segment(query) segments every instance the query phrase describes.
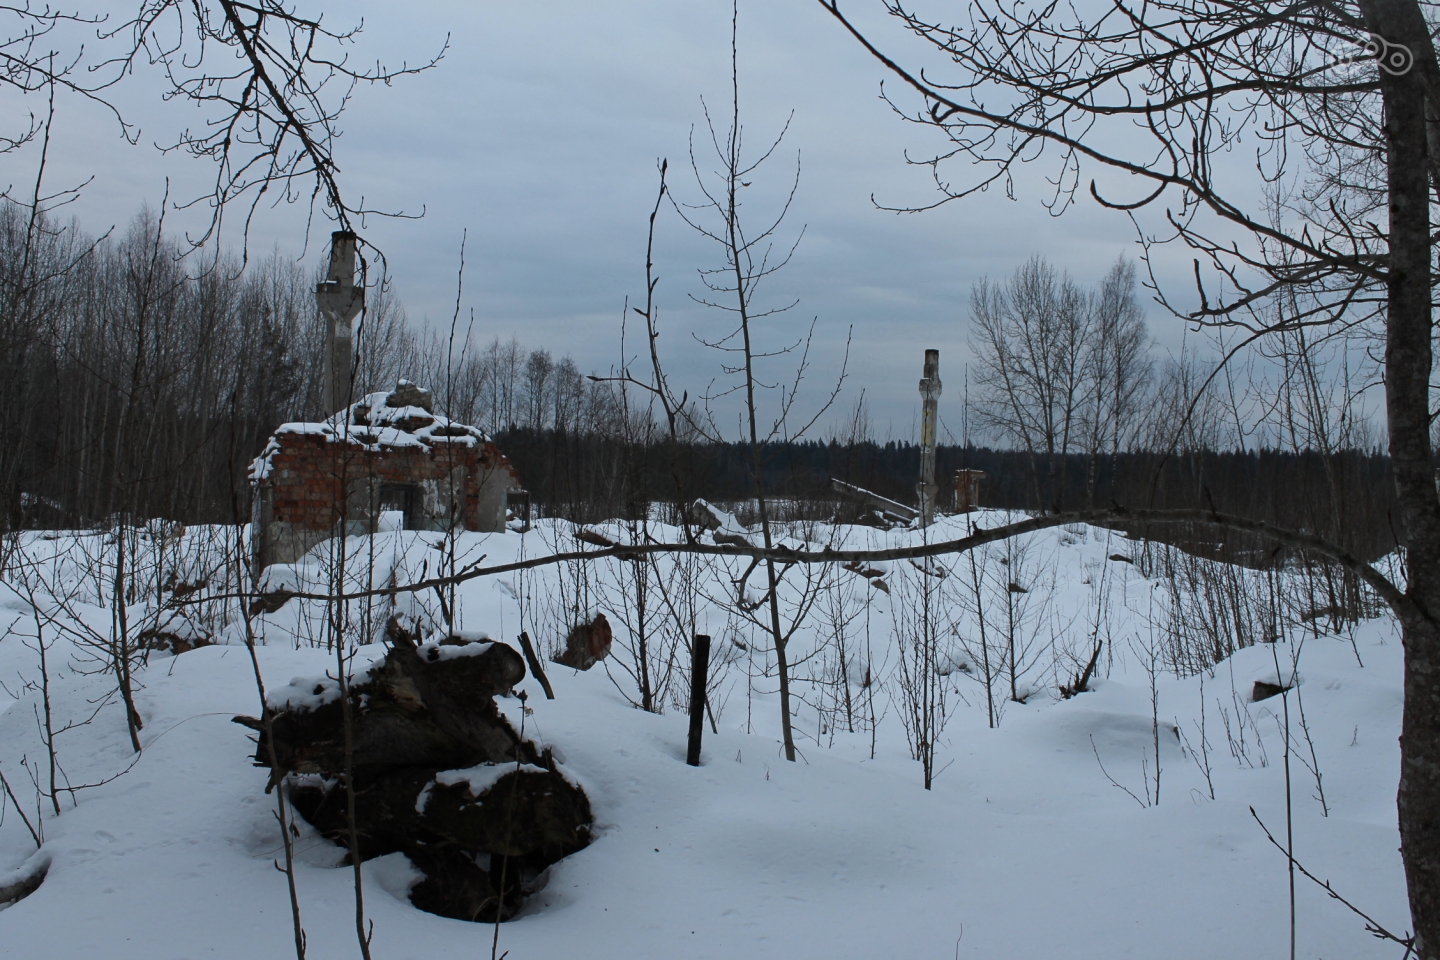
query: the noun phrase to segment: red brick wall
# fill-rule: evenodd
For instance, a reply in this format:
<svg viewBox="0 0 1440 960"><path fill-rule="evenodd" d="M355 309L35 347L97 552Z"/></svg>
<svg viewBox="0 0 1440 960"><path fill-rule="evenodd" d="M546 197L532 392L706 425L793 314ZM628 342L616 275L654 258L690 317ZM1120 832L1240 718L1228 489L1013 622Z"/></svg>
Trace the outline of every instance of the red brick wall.
<svg viewBox="0 0 1440 960"><path fill-rule="evenodd" d="M478 530L478 508L482 476L499 470L511 486L519 487L518 476L509 462L491 442L478 446L438 443L431 448L411 446L372 451L333 442L323 435L301 434L279 434L276 438L281 448L272 455L268 483L272 489L272 521L287 523L307 530L324 531L332 528L345 501L346 492L353 480L373 478L382 482L405 483L447 479L452 468L464 465L466 471L464 521L466 529Z"/></svg>

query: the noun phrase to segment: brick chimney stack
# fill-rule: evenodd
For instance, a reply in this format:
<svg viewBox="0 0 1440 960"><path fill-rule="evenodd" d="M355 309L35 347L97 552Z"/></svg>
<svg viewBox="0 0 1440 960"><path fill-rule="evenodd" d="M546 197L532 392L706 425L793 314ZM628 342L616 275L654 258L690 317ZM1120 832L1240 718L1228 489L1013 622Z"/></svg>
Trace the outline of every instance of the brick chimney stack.
<svg viewBox="0 0 1440 960"><path fill-rule="evenodd" d="M938 371L939 351L935 349L927 349L924 356L923 377L918 384L922 400L921 447L921 473L918 494L921 527L928 526L934 520L938 490L935 479L935 465L937 434L937 408L942 389Z"/></svg>
<svg viewBox="0 0 1440 960"><path fill-rule="evenodd" d="M348 231L337 231L332 234L332 246L327 279L317 285L316 296L320 315L326 326L324 402L326 416L344 409L353 401L353 370L355 361L352 323L364 308L364 289L355 285L356 234Z"/></svg>

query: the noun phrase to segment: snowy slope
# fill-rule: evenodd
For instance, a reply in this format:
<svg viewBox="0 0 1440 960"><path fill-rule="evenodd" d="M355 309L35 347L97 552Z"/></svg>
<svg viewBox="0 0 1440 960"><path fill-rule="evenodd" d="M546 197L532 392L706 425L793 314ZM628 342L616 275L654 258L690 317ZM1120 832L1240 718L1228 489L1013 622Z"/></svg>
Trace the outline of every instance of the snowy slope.
<svg viewBox="0 0 1440 960"><path fill-rule="evenodd" d="M998 729L988 728L983 695L968 677L940 742L934 790L925 792L893 707L871 734L822 731L802 706L802 763L781 760L773 685L747 681L743 659L730 662L717 735L707 733L702 767L684 765L686 717L635 710L623 675L551 666L554 702L529 678L526 732L554 745L566 771L587 788L598 819L595 843L553 868L548 887L500 931L500 951L522 958L1198 957L1283 955L1289 941L1286 865L1249 814L1251 805L1279 837L1286 821L1280 698L1246 705L1252 682L1290 673L1290 643L1247 647L1206 675L1158 678L1161 776L1159 805L1145 806L1144 776L1154 776L1150 681L1135 650L1118 642L1094 691L1061 701L1041 667L1034 682L1050 691L1007 706ZM62 800L63 813L43 819L52 872L36 894L0 912L0 956L23 958L243 958L293 956L286 884L272 864L281 847L263 771L250 766L248 733L229 717L257 711L258 693L247 649L232 643L154 659L140 676L143 752L133 764L119 705L107 702L93 720L56 738L65 772L73 783L117 779ZM1312 773L1295 757L1291 763L1296 856L1394 931L1405 932L1406 911L1395 818L1402 652L1391 624L1377 619L1345 637L1308 637L1299 651L1300 691L1330 814L1323 817ZM366 906L377 959L488 955L494 929L425 914L404 900L413 873L401 855L366 863ZM298 884L310 958L357 957L351 875L333 844L304 834ZM1081 632L1099 563L1116 548L1098 530L1035 534L1031 555L1052 557L1035 577L1061 611L1048 620ZM0 669L16 699L0 716L0 768L22 798L34 794L20 762L44 755L35 722L36 691L22 692L8 678L33 668L21 595L7 594L0 603L17 621L0 642ZM565 587L559 572L474 582L462 590L463 626L506 639L545 620L523 605ZM1400 952L1368 935L1357 918L1301 878L1298 893L1300 957L1393 957ZM268 618L258 663L270 688L334 668L330 655L305 645L299 601ZM56 716L83 719L112 686L59 640L51 655ZM1139 634L1133 615L1152 588L1129 564L1118 564L1117 633ZM382 582L393 567L413 576L430 546L413 534L376 545ZM464 545L489 563L548 550L543 530ZM19 866L34 849L24 825L10 808L0 824L0 871ZM870 591L874 634L887 637L901 590L894 572L889 596ZM852 543L912 535L858 530L826 533ZM733 619L710 605L702 624L723 639ZM1200 771L1201 681L1211 782ZM1247 714L1244 751L1229 745Z"/></svg>

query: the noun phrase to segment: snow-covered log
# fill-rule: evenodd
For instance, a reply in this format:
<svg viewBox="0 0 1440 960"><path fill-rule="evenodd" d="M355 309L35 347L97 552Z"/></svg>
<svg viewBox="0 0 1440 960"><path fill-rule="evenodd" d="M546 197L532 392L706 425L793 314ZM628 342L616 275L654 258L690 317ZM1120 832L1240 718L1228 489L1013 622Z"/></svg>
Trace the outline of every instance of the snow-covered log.
<svg viewBox="0 0 1440 960"><path fill-rule="evenodd" d="M417 644L402 630L390 630L391 648L368 659L358 653L348 672L352 753L347 766L345 717L339 684L330 675L299 679L267 694L266 718L236 717L236 721L257 731L256 765L273 768L272 783L285 778L294 808L327 837L348 847L352 836L345 778L348 765L353 786L356 851L362 860L402 850L427 878L412 890L412 902L423 909L460 919L490 921L512 917L549 865L589 844L592 817L586 793L564 776L549 751L521 738L493 699L508 694L526 672L521 654L503 643L460 638Z"/></svg>
<svg viewBox="0 0 1440 960"><path fill-rule="evenodd" d="M23 899L37 890L46 878L52 861L49 851L41 849L29 857L20 867L6 875L0 877L0 904L6 904Z"/></svg>
<svg viewBox="0 0 1440 960"><path fill-rule="evenodd" d="M401 767L455 768L516 759L520 737L499 712L493 697L508 692L526 674L523 659L514 649L502 643L465 641L455 638L437 643L396 642L380 661L351 669L352 766L357 781ZM261 718L237 717L235 721L262 733L256 751L256 764L287 773L338 775L346 771L344 713L340 699L340 685L329 676L299 679L270 693L266 700L273 731L274 758Z"/></svg>

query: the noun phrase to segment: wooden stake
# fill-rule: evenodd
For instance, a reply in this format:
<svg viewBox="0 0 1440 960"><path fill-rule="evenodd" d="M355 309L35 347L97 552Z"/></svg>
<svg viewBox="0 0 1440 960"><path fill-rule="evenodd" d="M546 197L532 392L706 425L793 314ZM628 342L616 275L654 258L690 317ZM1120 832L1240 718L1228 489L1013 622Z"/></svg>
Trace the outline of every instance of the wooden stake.
<svg viewBox="0 0 1440 960"><path fill-rule="evenodd" d="M697 634L694 639L692 658L691 693L689 716L689 730L687 756L687 765L700 766L701 744L706 703L706 690L711 637L707 635Z"/></svg>
<svg viewBox="0 0 1440 960"><path fill-rule="evenodd" d="M527 632L522 631L518 637L526 660L532 674L541 684L548 699L555 699L551 685L545 673Z"/></svg>

